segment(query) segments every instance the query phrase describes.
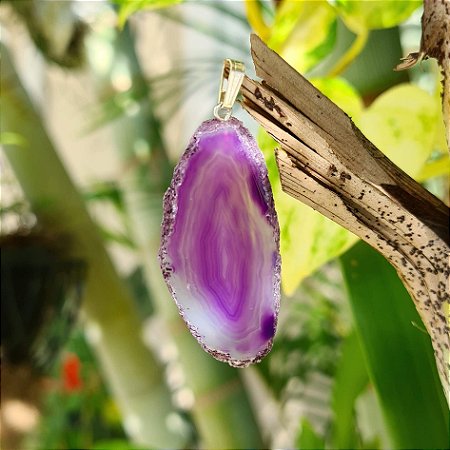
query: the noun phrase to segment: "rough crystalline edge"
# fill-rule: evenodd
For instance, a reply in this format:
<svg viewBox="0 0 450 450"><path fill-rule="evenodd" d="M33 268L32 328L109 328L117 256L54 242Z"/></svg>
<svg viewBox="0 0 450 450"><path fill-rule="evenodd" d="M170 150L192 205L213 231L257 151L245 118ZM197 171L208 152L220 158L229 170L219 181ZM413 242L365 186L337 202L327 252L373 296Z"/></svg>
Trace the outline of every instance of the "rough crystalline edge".
<svg viewBox="0 0 450 450"><path fill-rule="evenodd" d="M194 134L186 150L175 168L171 183L164 196L163 207L162 233L160 250L158 255L164 279L172 296L176 303L180 314L192 334L197 340L204 350L220 361L226 362L233 367L246 367L251 364L259 362L270 352L273 344L273 336L268 342L266 348L258 353L254 358L245 360L238 360L231 358L230 354L210 348L203 342L199 330L184 318L183 308L177 299L176 293L170 284L172 269L171 265L167 258L168 243L176 220L178 191L183 182L185 172L190 159L198 150L198 142L202 135L214 133L227 126L232 126L236 132L242 145L245 149L248 157L256 164L263 189L264 198L268 208L266 219L271 227L277 250L277 258L274 271L273 296L275 315L274 331L277 327L280 302L280 274L281 270L280 243L280 230L267 170L263 155L253 137L238 119L232 118L225 122L214 119L203 122Z"/></svg>

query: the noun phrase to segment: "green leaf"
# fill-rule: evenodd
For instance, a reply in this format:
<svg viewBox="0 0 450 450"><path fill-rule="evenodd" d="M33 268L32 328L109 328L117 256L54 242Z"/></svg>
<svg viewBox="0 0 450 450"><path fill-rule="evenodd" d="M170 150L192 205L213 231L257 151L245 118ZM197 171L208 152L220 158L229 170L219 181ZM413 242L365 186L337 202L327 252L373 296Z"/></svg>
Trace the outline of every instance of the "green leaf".
<svg viewBox="0 0 450 450"><path fill-rule="evenodd" d="M337 366L332 393L332 409L333 413L332 438L332 448L355 448L357 443L357 439L355 415L355 404L356 400L368 383L369 379L363 355L358 338L354 331L345 338L342 347L342 352Z"/></svg>
<svg viewBox="0 0 450 450"><path fill-rule="evenodd" d="M129 16L138 11L145 9L156 9L168 7L182 2L184 0L114 0L114 2L120 6L119 13L119 25L122 27L125 23L129 17Z"/></svg>
<svg viewBox="0 0 450 450"><path fill-rule="evenodd" d="M109 202L120 212L124 212L125 210L124 202L123 198L123 194L116 181L103 181L101 182L96 182L86 190L83 194L83 198L88 202Z"/></svg>
<svg viewBox="0 0 450 450"><path fill-rule="evenodd" d="M421 182L426 180L430 178L441 176L447 176L450 172L450 158L448 154L444 154L437 159L428 162L422 167L421 171L417 174L416 179Z"/></svg>
<svg viewBox="0 0 450 450"><path fill-rule="evenodd" d="M325 449L325 443L322 437L318 436L316 432L308 420L304 418L301 423L300 433L298 440L297 445L299 449Z"/></svg>
<svg viewBox="0 0 450 450"><path fill-rule="evenodd" d="M151 450L151 447L146 447L132 443L128 441L120 439L113 440L104 440L95 442L91 448L93 450L147 450Z"/></svg>
<svg viewBox="0 0 450 450"><path fill-rule="evenodd" d="M358 34L364 30L370 30L394 27L408 18L423 2L419 0L361 0L357 1L351 0L335 0L334 4L337 12L341 17L349 29Z"/></svg>
<svg viewBox="0 0 450 450"><path fill-rule="evenodd" d="M276 142L261 129L258 138L258 143L264 154L267 164L276 208L280 224L280 250L283 263L281 281L284 294L291 296L303 279L311 274L323 264L336 257L346 250L358 240L356 236L308 206L289 196L282 191L275 159L274 150L277 146Z"/></svg>
<svg viewBox="0 0 450 450"><path fill-rule="evenodd" d="M375 101L361 116L360 120L355 120L358 126L368 139L372 141L385 155L412 177L417 176L434 148L436 139L436 132L438 125L438 114L440 106L435 97L416 86L409 84L403 84L390 89L378 97Z"/></svg>
<svg viewBox="0 0 450 450"><path fill-rule="evenodd" d="M278 7L268 45L276 51L299 72L306 72L319 62L322 58L330 52L334 45L336 38L336 14L332 7L327 2L322 0L313 2L303 1L284 0Z"/></svg>
<svg viewBox="0 0 450 450"><path fill-rule="evenodd" d="M27 145L27 141L24 137L19 134L11 132L1 132L0 135L0 145L4 145L13 146L23 147Z"/></svg>
<svg viewBox="0 0 450 450"><path fill-rule="evenodd" d="M105 227L98 225L99 232L101 233L102 237L105 241L112 242L130 249L136 250L136 246L132 239L125 234L118 232L113 231Z"/></svg>
<svg viewBox="0 0 450 450"><path fill-rule="evenodd" d="M447 448L449 435L448 425L449 412L439 379L429 336L413 324L417 324L423 328L420 318L409 295L394 270L382 256L363 242L359 243L341 257L342 268L348 291L348 296L354 319L355 328L358 334L370 377L377 393L388 430L395 446L399 448Z"/></svg>

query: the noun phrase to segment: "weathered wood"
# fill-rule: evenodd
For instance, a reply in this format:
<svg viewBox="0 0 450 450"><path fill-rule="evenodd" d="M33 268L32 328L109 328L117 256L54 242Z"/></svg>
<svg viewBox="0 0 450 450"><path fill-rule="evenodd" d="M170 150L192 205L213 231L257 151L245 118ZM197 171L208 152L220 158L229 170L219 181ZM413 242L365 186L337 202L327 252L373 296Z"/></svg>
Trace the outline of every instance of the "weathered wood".
<svg viewBox="0 0 450 450"><path fill-rule="evenodd" d="M441 68L443 89L442 96L442 108L444 124L446 129L446 138L448 148L450 152L450 0L424 0L424 8L422 18L422 33L419 51L411 53L404 58L402 58L402 62L394 69L398 71L408 69L412 67L424 59L431 58L435 58Z"/></svg>
<svg viewBox="0 0 450 450"><path fill-rule="evenodd" d="M449 327L446 319L449 305L448 280L449 272L448 259L450 254L448 225L449 221L449 210L444 204L398 168L364 137L347 115L269 48L257 36L251 35L252 53L257 75L265 81L260 83L246 77L241 90L244 108L281 144L276 156L283 190L295 198L307 204L359 236L387 258L394 267L411 295L417 309L431 337L442 383L448 400L449 376L448 371Z"/></svg>

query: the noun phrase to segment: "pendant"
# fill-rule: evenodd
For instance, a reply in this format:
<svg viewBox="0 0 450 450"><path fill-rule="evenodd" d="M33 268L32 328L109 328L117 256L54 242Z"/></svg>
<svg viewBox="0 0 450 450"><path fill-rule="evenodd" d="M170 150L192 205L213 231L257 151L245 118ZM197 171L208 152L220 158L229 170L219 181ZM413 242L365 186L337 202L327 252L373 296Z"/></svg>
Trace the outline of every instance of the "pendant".
<svg viewBox="0 0 450 450"><path fill-rule="evenodd" d="M263 156L252 136L239 120L231 117L231 109L243 80L243 71L237 70L234 61L226 60L224 66L230 66L226 93L221 85L219 103L215 110L216 118L202 123L193 136L187 149L176 166L171 184L165 195L161 245L159 255L163 276L183 318L193 335L204 349L217 359L236 367L243 367L261 360L271 349L276 328L280 298L280 278L281 260L279 250L279 227L266 167ZM234 89L230 99L225 95ZM235 82L240 77L240 83Z"/></svg>

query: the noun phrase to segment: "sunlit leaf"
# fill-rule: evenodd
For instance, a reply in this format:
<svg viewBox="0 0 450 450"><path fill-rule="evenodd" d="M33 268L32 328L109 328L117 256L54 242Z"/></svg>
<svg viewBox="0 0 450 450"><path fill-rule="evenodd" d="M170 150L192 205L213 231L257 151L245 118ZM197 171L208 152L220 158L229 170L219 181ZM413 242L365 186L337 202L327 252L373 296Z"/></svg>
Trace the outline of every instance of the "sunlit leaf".
<svg viewBox="0 0 450 450"><path fill-rule="evenodd" d="M182 2L184 0L114 0L114 2L120 6L119 13L119 23L122 27L124 25L129 16L138 11L145 9L156 9L163 8L177 4Z"/></svg>
<svg viewBox="0 0 450 450"><path fill-rule="evenodd" d="M336 37L336 14L332 7L325 1L306 1L284 0L278 8L268 45L280 54L290 64L300 72L304 72L309 70L331 51L334 45Z"/></svg>
<svg viewBox="0 0 450 450"><path fill-rule="evenodd" d="M263 14L262 3L254 0L245 0L244 3L248 22L259 37L265 41L266 41L270 34L270 29L266 23L264 19Z"/></svg>
<svg viewBox="0 0 450 450"><path fill-rule="evenodd" d="M267 161L276 208L279 218L281 232L280 247L283 264L282 269L282 287L285 295L292 295L302 280L328 261L338 256L356 242L358 238L348 231L308 206L294 199L282 191L276 166L274 151L277 145L266 133L260 132L258 141Z"/></svg>
<svg viewBox="0 0 450 450"><path fill-rule="evenodd" d="M422 5L422 1L416 0L361 0L357 1L351 0L335 0L334 3L336 10L343 20L349 29L358 34L366 29L370 30L375 29L390 28L399 24L408 18L418 7Z"/></svg>
<svg viewBox="0 0 450 450"><path fill-rule="evenodd" d="M0 134L0 145L16 146L20 147L24 147L27 143L26 139L22 136L19 134L11 132L3 132L1 133Z"/></svg>
<svg viewBox="0 0 450 450"><path fill-rule="evenodd" d="M370 140L387 156L413 178L417 175L433 150L435 139L440 106L434 97L416 86L409 84L403 84L390 89L379 97L375 101L362 115L357 124L366 137Z"/></svg>
<svg viewBox="0 0 450 450"><path fill-rule="evenodd" d="M450 173L450 159L448 154L443 154L440 158L426 163L422 168L418 174L417 173L416 179L421 182L426 180L430 178L441 176L448 176Z"/></svg>
<svg viewBox="0 0 450 450"><path fill-rule="evenodd" d="M370 377L378 395L386 424L391 437L396 448L447 448L449 435L448 423L449 412L439 379L429 335L420 329L423 325L410 297L394 269L382 256L363 242L360 242L341 257L343 272L347 287L356 330L358 334Z"/></svg>

